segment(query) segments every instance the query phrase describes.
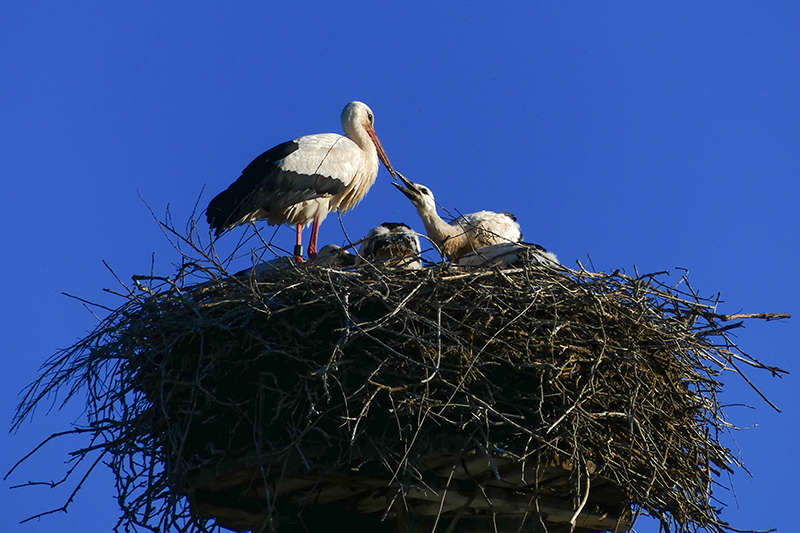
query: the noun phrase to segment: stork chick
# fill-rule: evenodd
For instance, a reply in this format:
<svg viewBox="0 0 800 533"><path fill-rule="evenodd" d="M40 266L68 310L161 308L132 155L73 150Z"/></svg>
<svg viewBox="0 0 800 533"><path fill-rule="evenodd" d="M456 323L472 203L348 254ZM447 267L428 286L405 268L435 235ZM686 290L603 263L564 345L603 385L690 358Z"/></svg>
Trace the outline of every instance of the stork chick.
<svg viewBox="0 0 800 533"><path fill-rule="evenodd" d="M503 212L481 211L457 217L452 223L448 223L438 215L433 194L428 187L412 182L397 171L398 176L405 186L392 182L416 207L425 227L428 236L445 254L453 262L462 256L486 246L504 243L513 243L521 241L522 237L520 226L513 214Z"/></svg>
<svg viewBox="0 0 800 533"><path fill-rule="evenodd" d="M318 266L341 268L348 268L352 267L356 264L357 258L346 250L339 246L334 244L328 244L321 249L316 257L311 263Z"/></svg>
<svg viewBox="0 0 800 533"><path fill-rule="evenodd" d="M521 267L525 261L533 265L540 265L555 266L560 265L556 255L537 244L519 242L521 243L504 243L486 246L462 256L456 261L456 265L466 267L489 268L494 266L505 267Z"/></svg>
<svg viewBox="0 0 800 533"><path fill-rule="evenodd" d="M384 222L371 230L364 239L359 251L359 263L366 261L409 269L421 269L421 262L420 258L421 250L418 234L407 225L403 223L389 222Z"/></svg>
<svg viewBox="0 0 800 533"><path fill-rule="evenodd" d="M296 268L296 261L291 257L283 256L267 261L258 263L236 273L234 277L246 279L248 278L257 279L268 278L279 274L290 268ZM329 244L320 249L318 254L310 264L327 267L342 268L348 268L353 267L356 261L356 257L339 246L333 244Z"/></svg>

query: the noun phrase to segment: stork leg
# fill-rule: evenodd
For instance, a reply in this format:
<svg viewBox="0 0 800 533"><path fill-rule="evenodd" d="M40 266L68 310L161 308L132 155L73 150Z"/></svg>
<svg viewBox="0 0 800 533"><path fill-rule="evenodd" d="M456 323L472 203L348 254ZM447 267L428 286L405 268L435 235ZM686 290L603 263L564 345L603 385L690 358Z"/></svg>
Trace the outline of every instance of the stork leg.
<svg viewBox="0 0 800 533"><path fill-rule="evenodd" d="M320 218L318 214L314 219L312 226L310 242L308 251L309 259L314 259L317 255L317 242L320 223Z"/></svg>
<svg viewBox="0 0 800 533"><path fill-rule="evenodd" d="M302 238L302 234L303 224L297 224L296 243L294 251L295 260L298 262L304 262L303 255Z"/></svg>

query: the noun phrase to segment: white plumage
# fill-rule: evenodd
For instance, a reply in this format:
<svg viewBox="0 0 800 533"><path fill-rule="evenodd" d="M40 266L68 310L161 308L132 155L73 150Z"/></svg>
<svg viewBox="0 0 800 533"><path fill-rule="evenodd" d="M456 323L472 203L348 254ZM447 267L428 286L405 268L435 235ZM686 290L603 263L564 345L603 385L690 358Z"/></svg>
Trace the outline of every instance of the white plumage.
<svg viewBox="0 0 800 533"><path fill-rule="evenodd" d="M473 252L468 253L460 257L456 262L457 266L487 268L496 266L505 267L513 267L522 266L524 258L530 264L554 266L560 265L556 256L539 245L528 243L503 243L483 247Z"/></svg>
<svg viewBox="0 0 800 533"><path fill-rule="evenodd" d="M297 268L297 264L292 257L284 256L275 258L271 260L255 264L234 274L234 277L242 279L257 279L268 278L272 276L277 275L289 268ZM346 268L353 267L356 261L356 256L348 252L339 246L330 244L323 247L311 263L311 264L319 266L339 268Z"/></svg>
<svg viewBox="0 0 800 533"><path fill-rule="evenodd" d="M272 276L277 275L289 268L295 267L297 265L291 257L276 257L274 259L255 264L248 267L235 273L234 277L241 279L256 279L269 278Z"/></svg>
<svg viewBox="0 0 800 533"><path fill-rule="evenodd" d="M501 213L489 211L481 211L457 217L452 223L446 222L438 215L433 194L426 186L412 182L399 173L397 173L405 186L393 183L416 207L426 229L428 237L435 242L450 260L456 260L462 256L486 246L504 243L513 243L521 241L522 233L514 215L510 213Z"/></svg>
<svg viewBox="0 0 800 533"><path fill-rule="evenodd" d="M314 265L321 266L339 268L349 268L354 266L357 260L356 256L339 246L334 244L329 244L320 249L318 254L312 262Z"/></svg>
<svg viewBox="0 0 800 533"><path fill-rule="evenodd" d="M404 223L384 222L371 230L364 239L359 250L359 264L365 260L374 263L411 269L421 269L421 249L418 234Z"/></svg>
<svg viewBox="0 0 800 533"><path fill-rule="evenodd" d="M271 148L252 161L233 184L211 201L207 209L207 221L217 235L240 224L265 219L271 224L291 223L297 225L297 240L296 255L302 255L302 227L313 220L309 256L316 256L319 225L331 211L339 210L343 212L350 210L363 198L376 180L380 158L390 172L394 172L374 129L374 115L366 104L356 101L348 104L342 112L341 121L346 136L330 133L304 136Z"/></svg>

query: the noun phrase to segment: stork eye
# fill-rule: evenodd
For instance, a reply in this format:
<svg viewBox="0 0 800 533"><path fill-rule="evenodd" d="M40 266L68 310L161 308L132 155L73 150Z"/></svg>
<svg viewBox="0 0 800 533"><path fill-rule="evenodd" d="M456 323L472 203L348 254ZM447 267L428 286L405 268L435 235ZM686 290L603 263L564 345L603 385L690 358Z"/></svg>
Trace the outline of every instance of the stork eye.
<svg viewBox="0 0 800 533"><path fill-rule="evenodd" d="M373 117L372 113L368 113L368 120L371 122L373 122Z"/></svg>

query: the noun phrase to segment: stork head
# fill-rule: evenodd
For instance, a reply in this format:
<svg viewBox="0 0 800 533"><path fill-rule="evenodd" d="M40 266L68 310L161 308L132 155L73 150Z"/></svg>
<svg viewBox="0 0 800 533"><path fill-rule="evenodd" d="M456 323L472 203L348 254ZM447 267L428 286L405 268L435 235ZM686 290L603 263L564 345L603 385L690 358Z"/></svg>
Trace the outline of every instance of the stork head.
<svg viewBox="0 0 800 533"><path fill-rule="evenodd" d="M391 183L406 196L417 208L420 213L425 213L436 212L435 200L433 194L429 188L423 185L415 183L409 180L402 174L397 171L397 175L404 185L395 182Z"/></svg>
<svg viewBox="0 0 800 533"><path fill-rule="evenodd" d="M333 267L350 267L354 265L357 257L350 253L339 246L334 244L328 244L321 249L316 257L313 261L313 264L320 266Z"/></svg>
<svg viewBox="0 0 800 533"><path fill-rule="evenodd" d="M347 133L349 133L348 129L354 127L374 127L374 114L368 105L359 101L354 101L347 104L343 110L341 116L342 125Z"/></svg>
<svg viewBox="0 0 800 533"><path fill-rule="evenodd" d="M358 101L353 101L346 105L341 114L341 119L343 128L348 137L355 140L363 137L363 132L366 132L376 149L378 155L388 171L394 176L396 171L393 168L380 142L374 129L374 115L369 106L362 102Z"/></svg>

